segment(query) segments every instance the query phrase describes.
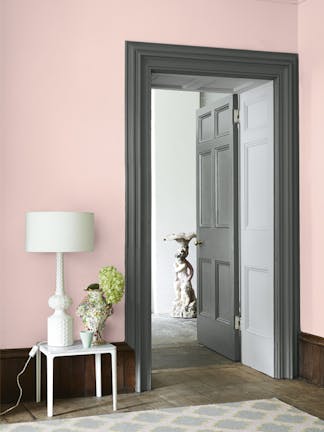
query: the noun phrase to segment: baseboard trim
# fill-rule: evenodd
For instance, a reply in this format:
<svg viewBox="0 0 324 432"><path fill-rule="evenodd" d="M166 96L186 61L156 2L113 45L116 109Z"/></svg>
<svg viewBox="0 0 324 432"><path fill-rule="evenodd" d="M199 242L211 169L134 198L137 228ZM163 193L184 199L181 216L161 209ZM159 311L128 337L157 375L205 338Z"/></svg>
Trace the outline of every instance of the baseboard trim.
<svg viewBox="0 0 324 432"><path fill-rule="evenodd" d="M324 387L324 338L314 335L306 333L300 333L299 338L299 375L304 378L313 383Z"/></svg>
<svg viewBox="0 0 324 432"><path fill-rule="evenodd" d="M74 357L63 357L55 359L54 380L54 398L63 398L89 396L95 396L95 381L94 356L76 356ZM27 359L30 348L22 348L18 349L0 349L0 404L4 404L11 403L17 400L19 393L16 382L16 376L22 368ZM135 355L133 350L124 342L113 343L117 346L117 377L118 393L125 393L134 392L135 388ZM21 382L23 389L23 401L31 401L35 400L35 357L30 362L25 373L21 378ZM102 375L103 395L111 394L111 370L110 355L102 355ZM44 400L46 393L46 360L42 355L42 397Z"/></svg>

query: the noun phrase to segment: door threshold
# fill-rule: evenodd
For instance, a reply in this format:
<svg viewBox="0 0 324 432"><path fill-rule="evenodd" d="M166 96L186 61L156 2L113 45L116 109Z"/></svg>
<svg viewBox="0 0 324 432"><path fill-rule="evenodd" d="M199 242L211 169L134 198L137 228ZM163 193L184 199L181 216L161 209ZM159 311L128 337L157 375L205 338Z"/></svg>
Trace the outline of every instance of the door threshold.
<svg viewBox="0 0 324 432"><path fill-rule="evenodd" d="M215 369L224 368L243 367L242 363L238 362L231 362L233 363L217 364L204 366L200 366L183 368L172 368L156 369L152 369L152 374L155 374L168 372L189 371L200 370Z"/></svg>

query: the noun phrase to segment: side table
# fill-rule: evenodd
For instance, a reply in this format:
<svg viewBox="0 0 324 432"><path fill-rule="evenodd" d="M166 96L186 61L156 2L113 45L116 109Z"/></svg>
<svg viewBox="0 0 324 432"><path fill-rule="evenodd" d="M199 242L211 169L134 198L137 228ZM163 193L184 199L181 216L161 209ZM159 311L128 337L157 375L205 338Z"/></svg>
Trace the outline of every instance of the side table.
<svg viewBox="0 0 324 432"><path fill-rule="evenodd" d="M65 347L57 347L49 346L45 343L39 344L39 349L36 355L36 402L41 402L41 353L45 354L47 361L47 413L48 417L53 417L53 372L54 358L58 357L84 355L95 355L95 368L96 390L96 397L102 397L101 370L101 354L111 354L112 382L113 411L117 411L117 352L116 347L112 344L107 344L95 346L84 349L80 341L76 341L73 345Z"/></svg>

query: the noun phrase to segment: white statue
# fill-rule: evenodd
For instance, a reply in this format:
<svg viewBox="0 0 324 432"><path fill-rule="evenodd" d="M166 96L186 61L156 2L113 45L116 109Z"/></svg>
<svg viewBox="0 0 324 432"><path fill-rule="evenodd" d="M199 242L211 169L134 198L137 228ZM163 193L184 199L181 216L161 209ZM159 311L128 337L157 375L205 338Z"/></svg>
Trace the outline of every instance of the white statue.
<svg viewBox="0 0 324 432"><path fill-rule="evenodd" d="M176 297L174 301L171 315L174 317L191 318L196 318L197 314L197 303L195 293L192 287L191 281L194 273L193 267L187 259L189 251L189 242L196 237L196 233L191 233L187 234L183 233L173 234L166 236L164 240L174 240L181 244L175 255L175 261L174 265L175 273L175 277L174 286Z"/></svg>

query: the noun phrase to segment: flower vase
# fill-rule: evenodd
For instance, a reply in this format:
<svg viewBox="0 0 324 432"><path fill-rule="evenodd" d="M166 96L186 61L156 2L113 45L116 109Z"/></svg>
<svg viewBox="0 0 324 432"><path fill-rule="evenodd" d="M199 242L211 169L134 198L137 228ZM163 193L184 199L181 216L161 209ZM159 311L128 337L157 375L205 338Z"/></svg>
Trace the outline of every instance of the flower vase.
<svg viewBox="0 0 324 432"><path fill-rule="evenodd" d="M84 325L87 330L93 332L93 340L92 345L101 345L107 343L103 337L103 332L107 318L113 313L112 305L107 303L100 288L99 284L93 284L86 288L86 290L88 293L78 307L76 311L77 315L80 316Z"/></svg>

